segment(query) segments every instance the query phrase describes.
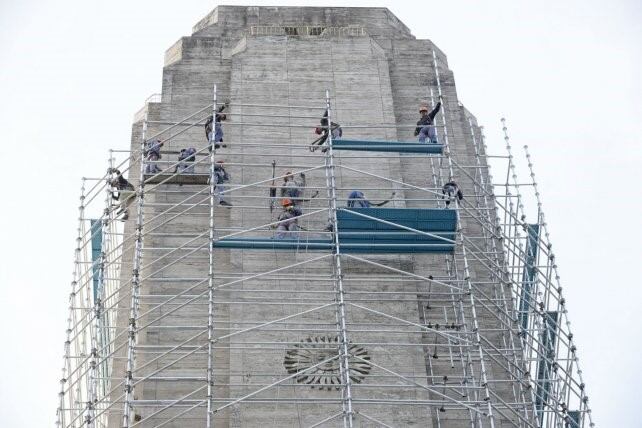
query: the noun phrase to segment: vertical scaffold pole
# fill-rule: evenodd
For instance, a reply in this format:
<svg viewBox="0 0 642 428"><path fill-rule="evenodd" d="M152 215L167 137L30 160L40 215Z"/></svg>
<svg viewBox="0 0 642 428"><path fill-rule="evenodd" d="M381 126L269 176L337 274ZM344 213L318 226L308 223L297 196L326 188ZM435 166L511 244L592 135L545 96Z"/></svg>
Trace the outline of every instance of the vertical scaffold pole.
<svg viewBox="0 0 642 428"><path fill-rule="evenodd" d="M70 414L69 420L74 421L74 402L71 385L74 383L67 377L72 375L73 371L72 367L71 348L72 328L76 303L75 302L80 273L80 244L82 237L82 223L84 220L85 198L85 185L86 181L83 177L81 187L81 191L79 199L80 203L78 209L78 229L77 244L74 253L74 267L71 284L72 290L69 296L69 316L67 320L66 340L64 344L64 353L63 360L62 377L60 381L61 386L61 390L59 394L59 404L57 421L57 425L63 427L67 427L65 413L68 410ZM67 408L65 404L65 389L66 385L70 385L67 391Z"/></svg>
<svg viewBox="0 0 642 428"><path fill-rule="evenodd" d="M504 220L505 227L509 237L515 244L516 250L511 252L513 270L519 275L520 267L526 259L526 252L522 242L520 231L520 219L523 223L526 218L523 208L522 198L515 167L515 163L505 121L505 118L501 118L502 128L505 142L505 146L508 156L508 163L506 176L505 189L507 201L506 205L509 209L505 211ZM512 186L516 194L517 201L516 206L513 202L513 195L510 190L511 186L510 182L512 177ZM537 288L537 281L533 284ZM526 341L526 335L522 338ZM534 294L538 291L533 290Z"/></svg>
<svg viewBox="0 0 642 428"><path fill-rule="evenodd" d="M497 270L496 277L501 282L497 288L499 294L498 299L505 304L505 314L511 314L510 306L511 295L506 296L505 286L511 286L511 282L508 276L508 270L506 264L499 254L501 250L496 241L500 235L501 230L497 216L490 209L494 198L491 185L492 181L489 171L485 174L481 160L482 149L485 154L485 138L483 132L483 127L479 126L479 141L475 135L475 127L471 117L467 117L472 139L480 190L483 196L483 206L484 210L481 214L485 219L491 232L489 233L484 229L487 244L492 255L492 259ZM507 332L507 342L503 345L509 349L512 357L512 367L517 368L519 374L511 370L511 374L518 382L519 396L523 403L533 403L533 394L532 387L525 391L522 381L528 371L528 367L523 361L524 351L519 336L515 338L513 331L513 320L511 316L501 315L503 323ZM529 404L523 404L524 419L529 420ZM515 401L518 402L513 385Z"/></svg>
<svg viewBox="0 0 642 428"><path fill-rule="evenodd" d="M488 383L484 352L481 343L481 338L476 310L476 305L473 287L472 288L471 276L467 256L466 246L463 239L463 231L460 217L458 212L457 217L457 230L458 234L461 238L462 257L464 265L464 279L468 296L470 300L470 308L474 334L475 338L474 342L476 346L480 362L480 367L481 385L484 389L487 411L490 427L494 428L495 424L493 411ZM446 117L446 106L443 100L439 69L436 53L433 47L432 52L433 62L439 98L442 102L441 114L444 131L444 153L448 161L449 172L451 181L454 177L453 168L448 137ZM459 200L455 197L455 207L459 213ZM455 259L453 254L453 261Z"/></svg>
<svg viewBox="0 0 642 428"><path fill-rule="evenodd" d="M208 287L208 349L207 372L207 406L206 427L211 428L212 424L213 398L213 374L214 330L214 251L213 247L215 228L214 218L216 181L215 174L215 146L212 140L209 141L210 165L209 192L209 239L208 250L209 260ZM217 109L217 86L215 83L213 91L213 108L212 112L213 116L213 131L215 126Z"/></svg>
<svg viewBox="0 0 642 428"><path fill-rule="evenodd" d="M585 385L582 374L583 373L578 364L579 359L576 354L576 347L573 342L571 331L571 323L568 317L568 313L565 307L562 308L562 316L565 320L568 331L567 338L572 357L567 360L567 365L565 371L569 377L572 372L571 364L575 363L579 381L580 397L580 406L578 418L588 415L589 423L590 428L596 426L592 420L591 410L588 406L588 397L585 390ZM552 245L550 241L550 234L547 227L540 194L535 176L532 160L527 145L523 146L537 203L538 213L538 222L544 231L544 236L547 238L545 243L548 247L550 252L550 257L554 260L555 257L552 251ZM559 299L563 301L562 293L562 289L560 281L560 277L556 263L553 263L554 279L559 295Z"/></svg>
<svg viewBox="0 0 642 428"><path fill-rule="evenodd" d="M133 375L135 367L135 349L137 342L137 328L136 324L138 316L138 309L141 273L140 272L143 253L144 197L144 185L145 151L148 114L146 111L142 126L142 132L140 150L140 159L139 188L137 194L137 213L135 233L135 244L133 261L131 287L130 288L131 297L130 302L130 314L128 330L128 336L125 383L125 391L123 415L123 428L129 428L131 421L131 415L134 383L133 380Z"/></svg>
<svg viewBox="0 0 642 428"><path fill-rule="evenodd" d="M344 427L353 428L353 417L352 394L349 363L349 345L347 333L345 299L341 261L340 242L338 233L337 210L336 179L332 143L332 115L329 91L326 89L326 102L328 134L325 161L326 180L328 187L330 206L330 220L332 225L334 246L335 251L333 255L334 269L333 275L337 308L336 314L339 339L339 349L340 371L342 382L342 402Z"/></svg>
<svg viewBox="0 0 642 428"><path fill-rule="evenodd" d="M105 280L106 276L105 271L108 261L107 256L109 249L107 248L110 230L112 192L110 183L113 164L113 153L110 149L109 164L106 176L105 191L105 206L101 220L101 250L100 259L98 267L98 283L94 294L93 315L93 332L91 336L90 384L87 408L87 414L85 420L87 427L92 428L96 426L95 418L96 410L96 403L98 402L99 388L105 381L100 373L99 362L100 358L99 351L104 345L103 329L104 305L103 299L105 286ZM92 226L91 231L93 240L94 229Z"/></svg>

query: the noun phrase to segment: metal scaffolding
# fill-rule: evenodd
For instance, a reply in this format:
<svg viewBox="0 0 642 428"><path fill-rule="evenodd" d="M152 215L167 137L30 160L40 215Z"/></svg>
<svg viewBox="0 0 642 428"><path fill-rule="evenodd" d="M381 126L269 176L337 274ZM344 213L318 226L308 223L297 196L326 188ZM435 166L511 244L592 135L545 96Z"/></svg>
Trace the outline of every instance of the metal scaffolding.
<svg viewBox="0 0 642 428"><path fill-rule="evenodd" d="M267 426L405 426L422 421L434 427L593 427L592 419L530 154L523 148L529 181L521 182L504 120L505 155L488 155L483 132L472 116L466 116L468 157L459 159L449 145L450 106L444 101L437 135L444 148L437 153L403 152L403 144L394 147L398 159L423 174L407 174L378 164L388 154L385 141L369 146L367 139L342 147L331 131L336 109L330 91L323 100L304 106L229 103L227 128L259 125L268 130L318 126L319 111L327 110L327 140L317 152L284 136L258 144L234 138L221 147L211 143L196 151L192 172L179 172L180 161L148 159L145 143L157 139L169 143L183 133L202 127L210 113L215 118L221 102L215 86L213 102L174 124L142 118L139 150L112 150L104 176L83 179L57 419L58 427ZM307 180L297 204L299 230L282 230L287 221L277 216L282 195L269 192L275 182L304 174ZM113 198L114 169L129 176L136 190L128 221L120 221ZM357 188L376 200L391 198L388 207L366 211L346 209L347 194ZM420 215L453 214L453 234L420 225L429 220L408 220L400 216L411 212ZM397 126L354 123L342 127L347 138L365 128L387 131ZM455 179L465 194L461 201L443 194L443 185ZM433 53L436 95L431 89L430 100L443 99L437 56ZM232 175L227 184L215 177L222 166ZM490 165L505 178L496 181L489 172ZM158 165L160 172L146 173L148 165ZM165 158L178 154L164 149ZM284 173L274 174L274 164Z"/></svg>

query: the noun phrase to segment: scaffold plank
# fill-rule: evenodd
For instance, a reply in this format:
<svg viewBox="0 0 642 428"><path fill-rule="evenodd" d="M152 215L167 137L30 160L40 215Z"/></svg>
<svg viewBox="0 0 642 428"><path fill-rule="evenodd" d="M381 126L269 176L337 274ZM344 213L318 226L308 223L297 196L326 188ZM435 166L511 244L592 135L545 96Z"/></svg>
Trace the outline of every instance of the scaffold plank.
<svg viewBox="0 0 642 428"><path fill-rule="evenodd" d="M441 253L453 251L456 225L456 214L455 210L387 208L356 208L337 210L337 219L340 247L342 252L349 253ZM213 247L222 248L288 250L332 250L336 247L331 239L277 239L266 237L230 237L216 241ZM401 226L430 234L430 236L400 228ZM363 215L370 217L364 219Z"/></svg>
<svg viewBox="0 0 642 428"><path fill-rule="evenodd" d="M382 141L374 140L359 140L337 139L332 142L333 150L369 151L378 152L411 153L442 154L444 146L441 144L410 142Z"/></svg>
<svg viewBox="0 0 642 428"><path fill-rule="evenodd" d="M329 239L300 240L294 239L277 239L262 237L249 237L247 238L224 238L214 242L214 248L293 251L330 251L334 249L334 242ZM411 253L449 253L453 251L453 245L444 242L440 243L436 241L412 242L404 240L379 242L376 238L371 238L370 243L366 240L354 240L341 244L341 252L346 253L390 254ZM376 237L380 234L369 234Z"/></svg>

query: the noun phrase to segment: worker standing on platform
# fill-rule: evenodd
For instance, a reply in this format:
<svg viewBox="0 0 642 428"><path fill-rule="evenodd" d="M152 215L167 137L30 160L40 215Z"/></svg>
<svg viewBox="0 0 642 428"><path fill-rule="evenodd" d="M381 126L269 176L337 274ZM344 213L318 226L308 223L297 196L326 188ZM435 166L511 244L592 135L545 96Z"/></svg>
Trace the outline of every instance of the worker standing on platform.
<svg viewBox="0 0 642 428"><path fill-rule="evenodd" d="M292 200L285 198L280 202L283 208L282 212L279 216L277 221L282 222L277 225L276 239L292 238L297 238L297 233L299 229L298 221L298 217L302 215L302 211L297 207L295 205Z"/></svg>
<svg viewBox="0 0 642 428"><path fill-rule="evenodd" d="M223 165L224 161L221 160L216 162L215 169L215 175L214 179L216 180L215 195L218 200L220 205L227 206L232 206L232 204L228 202L227 197L225 194L226 188L224 183L228 182L231 178L225 169Z"/></svg>
<svg viewBox="0 0 642 428"><path fill-rule="evenodd" d="M194 174L194 165L195 159L196 149L192 147L181 149L178 158L178 163L176 167L175 172L189 174Z"/></svg>
<svg viewBox="0 0 642 428"><path fill-rule="evenodd" d="M211 114L208 118L205 124L205 134L208 141L210 152L213 144L214 148L225 147L227 145L222 144L224 135L222 127L221 122L226 120L227 116L222 112L226 109L229 104L230 103L226 101L218 110L214 118ZM214 122L214 130L211 128Z"/></svg>
<svg viewBox="0 0 642 428"><path fill-rule="evenodd" d="M419 111L421 116L413 135L418 136L419 143L426 143L426 138L430 143L437 144L438 142L437 133L434 125L433 125L435 116L439 111L441 107L441 99L432 111L428 112L428 107L425 103L421 105Z"/></svg>
<svg viewBox="0 0 642 428"><path fill-rule="evenodd" d="M161 140L157 139L155 140L150 140L146 142L145 151L146 164L145 165L145 174L154 174L158 173L162 171L160 167L155 163L161 159L161 155L160 150L164 143Z"/></svg>
<svg viewBox="0 0 642 428"><path fill-rule="evenodd" d="M338 123L332 122L330 127L328 127L328 110L326 110L320 122L320 126L315 129L315 133L322 136L311 143L310 151L314 152L319 146L321 146L326 142L329 133L329 129L331 129L333 139L338 139L342 137L342 128ZM321 152L325 152L328 148L324 148Z"/></svg>
<svg viewBox="0 0 642 428"><path fill-rule="evenodd" d="M455 200L456 197L460 202L463 198L463 194L456 182L451 178L451 180L443 186L442 190L443 198L445 199L446 207L447 209L449 206L451 201Z"/></svg>
<svg viewBox="0 0 642 428"><path fill-rule="evenodd" d="M114 168L109 171L110 174L114 174L117 176L110 180L110 186L116 190L111 190L111 198L120 202L119 209L116 214L116 216L122 215L121 220L126 221L129 215L128 209L131 203L135 201L135 189L133 185L124 178L119 170Z"/></svg>
<svg viewBox="0 0 642 428"><path fill-rule="evenodd" d="M295 179L295 178L292 172L286 172L283 183L280 190L280 198L288 198L295 205L300 205L304 201L303 196L304 190L306 186L306 177L304 173L299 173L299 180Z"/></svg>

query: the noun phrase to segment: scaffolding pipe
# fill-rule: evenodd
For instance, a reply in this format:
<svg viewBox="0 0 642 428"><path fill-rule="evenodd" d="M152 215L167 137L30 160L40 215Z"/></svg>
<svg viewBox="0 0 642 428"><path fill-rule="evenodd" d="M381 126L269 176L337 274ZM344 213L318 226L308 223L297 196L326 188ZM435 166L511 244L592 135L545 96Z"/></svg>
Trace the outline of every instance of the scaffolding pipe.
<svg viewBox="0 0 642 428"><path fill-rule="evenodd" d="M207 372L207 392L206 427L211 428L212 424L213 398L213 384L214 358L213 354L214 334L214 252L213 245L215 237L215 227L214 222L216 179L215 165L216 145L208 135L210 156L209 157L210 167L209 190L209 229L208 256L208 345ZM212 136L216 125L216 118L218 105L217 100L217 85L215 83L213 91L212 130Z"/></svg>
<svg viewBox="0 0 642 428"><path fill-rule="evenodd" d="M332 114L329 91L326 89L326 106L328 126L327 135L327 149L325 159L326 180L328 184L328 198L330 202L330 221L332 225L334 247L333 260L334 264L333 277L335 284L336 298L337 327L339 338L340 371L342 382L342 399L344 428L353 428L354 418L352 404L352 395L350 371L348 341L346 319L345 294L344 294L340 244L337 217L337 207L336 184L333 149L332 122Z"/></svg>
<svg viewBox="0 0 642 428"><path fill-rule="evenodd" d="M123 415L123 428L130 428L131 422L131 416L134 387L133 378L135 367L135 349L137 342L137 326L139 299L142 258L143 258L143 238L145 183L144 177L145 165L145 151L148 113L146 111L142 126L140 149L140 160L139 189L137 193L137 213L135 233L135 243L130 293L130 316L128 326L127 357L125 377L125 391Z"/></svg>

